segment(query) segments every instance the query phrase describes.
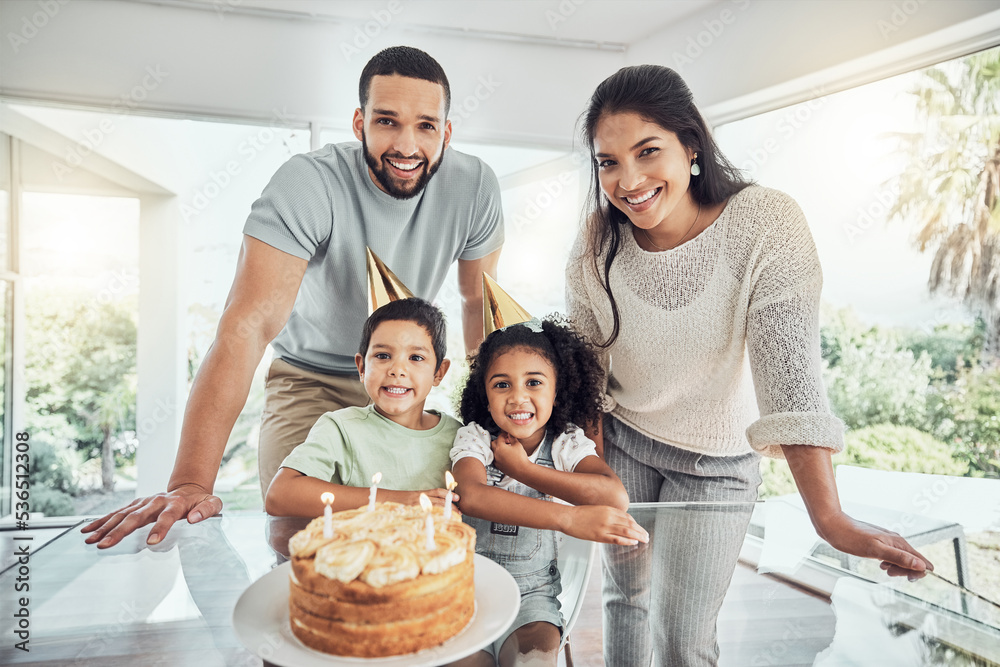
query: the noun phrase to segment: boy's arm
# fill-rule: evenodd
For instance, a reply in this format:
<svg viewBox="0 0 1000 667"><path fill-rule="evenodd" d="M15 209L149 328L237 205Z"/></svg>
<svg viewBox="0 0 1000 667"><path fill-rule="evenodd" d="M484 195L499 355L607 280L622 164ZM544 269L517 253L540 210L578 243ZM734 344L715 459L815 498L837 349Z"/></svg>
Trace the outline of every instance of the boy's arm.
<svg viewBox="0 0 1000 667"><path fill-rule="evenodd" d="M321 499L322 493L329 492L334 493L333 512L360 507L368 502L368 489L344 486L306 475L291 468L281 467L271 483L265 497L265 511L272 516L290 516L315 517L323 514L325 506Z"/></svg>
<svg viewBox="0 0 1000 667"><path fill-rule="evenodd" d="M292 468L282 467L270 484L265 499L265 511L272 516L288 516L315 517L323 514L325 506L321 499L322 493L331 492L336 496L332 506L333 511L338 511L363 507L369 503L369 488L344 486L306 475ZM420 492L427 494L435 505L443 506L446 489L430 489L422 491L401 491L378 488L376 498L377 502L395 502L405 504L418 504Z"/></svg>
<svg viewBox="0 0 1000 667"><path fill-rule="evenodd" d="M504 433L492 442L494 465L507 475L532 488L575 505L607 505L624 510L628 508L629 498L619 478L599 456L593 455L585 456L576 466L573 472L566 472L538 465L530 461L520 442Z"/></svg>
<svg viewBox="0 0 1000 667"><path fill-rule="evenodd" d="M499 523L551 530L557 530L581 539L624 545L634 545L641 541L648 542L648 534L630 516L620 509L601 505L567 506L521 495L488 485L485 470L482 462L472 457L461 458L454 465L453 470L462 499L460 508L464 514Z"/></svg>

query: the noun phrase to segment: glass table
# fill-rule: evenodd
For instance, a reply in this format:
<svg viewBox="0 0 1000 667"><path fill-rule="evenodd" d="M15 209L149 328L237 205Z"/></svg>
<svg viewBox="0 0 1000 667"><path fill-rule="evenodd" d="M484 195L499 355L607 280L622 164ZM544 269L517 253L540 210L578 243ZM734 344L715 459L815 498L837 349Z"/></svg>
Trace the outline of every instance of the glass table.
<svg viewBox="0 0 1000 667"><path fill-rule="evenodd" d="M305 524L303 519L269 518L262 514L234 512L193 525L178 523L159 546L145 546L147 527L104 552L84 543L77 524L35 550L41 539L30 531L6 531L0 537L6 552L30 554L1 572L0 664L147 665L261 665L282 637L263 633L251 651L239 642L232 624L233 609L244 590L282 561L288 538ZM642 568L641 562L676 547L671 538L680 533L701 535L685 547L705 561L718 557L712 535L742 534L739 560L719 616L720 665L847 665L986 664L1000 661L1000 617L995 606L932 577L913 583L885 577L877 567L846 569L838 558L825 556L783 508L767 516L773 504L664 503L632 506L630 513L653 534L650 545L620 551L616 557L638 561L634 583L649 588L654 606L680 587L654 568ZM571 640L575 665L601 665L600 564L588 580L575 583L587 591ZM747 530L752 515L756 526Z"/></svg>

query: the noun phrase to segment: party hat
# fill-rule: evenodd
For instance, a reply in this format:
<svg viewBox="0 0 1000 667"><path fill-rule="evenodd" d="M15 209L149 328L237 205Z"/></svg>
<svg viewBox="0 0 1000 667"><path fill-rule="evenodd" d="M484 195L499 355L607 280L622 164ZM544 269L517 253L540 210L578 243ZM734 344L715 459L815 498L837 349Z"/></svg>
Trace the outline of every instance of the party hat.
<svg viewBox="0 0 1000 667"><path fill-rule="evenodd" d="M373 313L376 309L392 301L413 297L412 293L370 248L366 248L367 254L367 273L369 292L369 316Z"/></svg>
<svg viewBox="0 0 1000 667"><path fill-rule="evenodd" d="M484 325L484 337L496 330L516 324L528 322L533 319L531 315L511 298L491 277L484 272L483 277L483 303Z"/></svg>

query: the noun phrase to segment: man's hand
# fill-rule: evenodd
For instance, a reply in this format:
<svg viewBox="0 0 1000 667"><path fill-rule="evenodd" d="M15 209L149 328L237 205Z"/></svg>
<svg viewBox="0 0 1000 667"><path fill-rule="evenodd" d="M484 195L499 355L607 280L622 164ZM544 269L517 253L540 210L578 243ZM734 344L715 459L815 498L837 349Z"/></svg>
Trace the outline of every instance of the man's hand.
<svg viewBox="0 0 1000 667"><path fill-rule="evenodd" d="M497 250L483 258L472 260L458 260L458 286L462 301L462 315L463 331L467 357L474 355L483 339L483 311L482 276L484 272L488 274L493 278L497 279L497 266L501 250Z"/></svg>
<svg viewBox="0 0 1000 667"><path fill-rule="evenodd" d="M621 510L607 506L595 505L565 507L566 513L561 531L571 536L586 540L629 546L638 544L639 542L648 543L650 535L629 514Z"/></svg>
<svg viewBox="0 0 1000 667"><path fill-rule="evenodd" d="M519 471L532 464L527 454L519 440L505 432L501 431L497 438L491 441L491 448L494 458L493 465L506 475L520 481Z"/></svg>
<svg viewBox="0 0 1000 667"><path fill-rule="evenodd" d="M81 529L82 533L94 533L84 540L89 544L97 543L97 547L102 549L114 546L130 533L152 522L156 522L146 540L147 544L154 545L163 540L173 523L185 517L192 525L219 513L223 506L220 498L192 485L186 485L169 492L137 499L125 507L92 522Z"/></svg>
<svg viewBox="0 0 1000 667"><path fill-rule="evenodd" d="M856 520L842 513L840 515L823 523L822 537L834 548L843 552L862 557L878 559L882 561L880 566L890 576L907 576L912 582L925 576L928 570L933 571L933 564L916 550L900 535L877 526Z"/></svg>

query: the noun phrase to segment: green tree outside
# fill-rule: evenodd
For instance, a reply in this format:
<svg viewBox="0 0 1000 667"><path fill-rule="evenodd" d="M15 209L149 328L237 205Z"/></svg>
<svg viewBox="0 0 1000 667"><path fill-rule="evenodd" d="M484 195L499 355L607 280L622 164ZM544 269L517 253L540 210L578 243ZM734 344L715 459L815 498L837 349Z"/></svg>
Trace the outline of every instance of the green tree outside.
<svg viewBox="0 0 1000 667"><path fill-rule="evenodd" d="M28 293L25 378L26 382L26 426L47 451L37 454L32 473L40 484L68 495L79 492L75 482L61 468L77 468L80 462L102 458L102 485L106 491L113 489L116 453L127 460L135 455L124 446L124 433L135 431L136 324L134 320L135 303L101 303L85 293L68 293L64 290L36 289ZM54 497L50 507L43 507L37 497L35 510L61 514L66 512L65 498ZM53 479L61 480L58 486L50 487Z"/></svg>

